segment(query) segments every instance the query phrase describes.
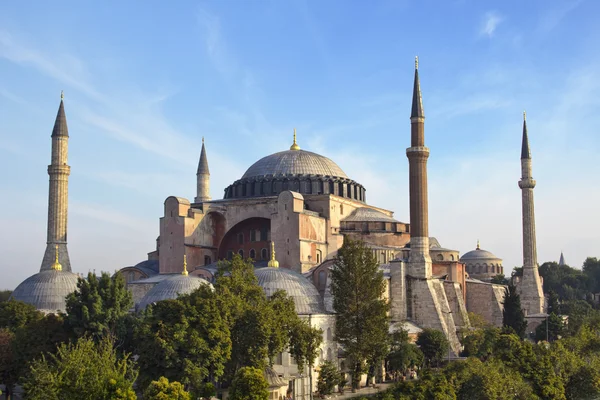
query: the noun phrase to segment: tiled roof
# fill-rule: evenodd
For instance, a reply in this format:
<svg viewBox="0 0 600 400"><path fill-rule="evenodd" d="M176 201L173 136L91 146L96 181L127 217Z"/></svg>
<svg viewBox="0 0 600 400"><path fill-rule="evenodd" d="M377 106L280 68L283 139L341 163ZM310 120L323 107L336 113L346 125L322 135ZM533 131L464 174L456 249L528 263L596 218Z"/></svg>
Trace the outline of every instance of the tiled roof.
<svg viewBox="0 0 600 400"><path fill-rule="evenodd" d="M143 310L150 304L160 301L170 299L175 299L180 295L191 293L203 285L210 285L210 283L204 279L196 276L178 274L168 275L168 278L163 280L155 286L150 289L140 302L137 308L139 310Z"/></svg>
<svg viewBox="0 0 600 400"><path fill-rule="evenodd" d="M264 290L266 295L270 296L278 290L284 290L294 301L297 314L303 315L314 314L326 314L322 299L316 287L306 278L302 275L287 268L275 268L267 267L254 270L259 284Z"/></svg>
<svg viewBox="0 0 600 400"><path fill-rule="evenodd" d="M25 302L33 305L39 310L47 313L66 312L66 303L65 299L67 295L75 291L77 288L78 275L67 271L48 270L44 270L24 280L12 293L11 299Z"/></svg>

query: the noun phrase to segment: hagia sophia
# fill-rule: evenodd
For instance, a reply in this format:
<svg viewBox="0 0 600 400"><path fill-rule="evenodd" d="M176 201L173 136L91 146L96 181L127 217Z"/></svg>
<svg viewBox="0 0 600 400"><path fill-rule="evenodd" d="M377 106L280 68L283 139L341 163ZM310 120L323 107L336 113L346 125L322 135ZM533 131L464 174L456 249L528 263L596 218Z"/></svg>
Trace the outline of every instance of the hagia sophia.
<svg viewBox="0 0 600 400"><path fill-rule="evenodd" d="M136 311L163 299L173 298L214 281L218 261L232 258L234 254L253 260L258 281L268 296L281 288L294 299L297 313L324 331L324 339L316 366L323 360L338 360L339 349L334 340L335 321L329 274L338 250L346 237L364 241L379 262L387 284L386 296L391 304L392 329L401 326L413 335L425 327L442 330L449 340L453 354L459 354L461 347L456 331L470 326L467 311L477 313L494 325L501 325L505 286L491 283L491 277L505 273L501 258L477 246L461 256L458 250L444 248L435 236L429 234L427 164L430 151L425 142L425 117L420 87L418 63L415 63L410 122L410 134L406 134L409 182L410 217L396 217L392 211L367 203L367 182L358 182L349 177L332 159L301 148L294 131L290 148L261 158L252 164L240 178L231 183L218 182L224 188L223 199L211 199L209 157L203 138L197 172L196 195L193 200L172 196L166 198L155 247L137 265L124 267L120 270L133 294ZM11 297L33 304L45 312L65 311L65 295L76 289L77 275L72 273L67 248L68 179L71 168L67 165L68 131L62 97L52 136L52 155L48 173L50 178L47 249L39 272L21 283ZM545 318L545 307L536 254L532 167L526 120L524 118L521 158L522 174L519 184L523 200L523 274L518 283L523 309L530 322ZM305 378L301 378L289 353L282 353L273 367L279 377L296 377L293 391L306 390ZM400 190L397 197L405 198Z"/></svg>

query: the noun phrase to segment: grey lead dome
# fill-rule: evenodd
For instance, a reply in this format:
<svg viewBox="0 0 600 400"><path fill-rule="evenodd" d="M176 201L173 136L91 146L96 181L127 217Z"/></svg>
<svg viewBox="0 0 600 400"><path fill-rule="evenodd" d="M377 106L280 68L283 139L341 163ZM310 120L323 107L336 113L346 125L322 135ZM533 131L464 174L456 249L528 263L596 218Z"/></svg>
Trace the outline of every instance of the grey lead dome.
<svg viewBox="0 0 600 400"><path fill-rule="evenodd" d="M284 290L293 300L295 304L296 313L300 315L319 314L326 314L323 302L315 286L306 278L302 275L286 268L278 268L267 267L254 270L259 284L263 289L268 297L272 296L277 290Z"/></svg>
<svg viewBox="0 0 600 400"><path fill-rule="evenodd" d="M344 178L348 178L341 168L334 162L330 159L321 155L312 152L301 150L288 150L269 155L259 160L249 167L241 179L270 175L318 175Z"/></svg>
<svg viewBox="0 0 600 400"><path fill-rule="evenodd" d="M189 294L203 285L208 285L212 287L210 283L201 277L181 274L174 274L173 276L160 282L149 290L147 294L143 297L138 306L138 310L143 310L150 304L164 300L171 299L176 299L179 295Z"/></svg>
<svg viewBox="0 0 600 400"><path fill-rule="evenodd" d="M31 276L24 281L12 292L11 299L25 302L34 306L41 312L47 313L66 312L66 296L71 293L77 290L78 275L67 271L48 270L44 270Z"/></svg>

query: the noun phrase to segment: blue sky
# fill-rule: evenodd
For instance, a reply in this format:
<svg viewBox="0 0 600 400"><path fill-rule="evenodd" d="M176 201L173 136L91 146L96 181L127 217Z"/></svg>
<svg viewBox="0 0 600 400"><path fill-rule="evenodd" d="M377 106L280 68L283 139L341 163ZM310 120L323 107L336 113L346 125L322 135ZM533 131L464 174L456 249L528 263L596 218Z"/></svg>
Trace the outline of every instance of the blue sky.
<svg viewBox="0 0 600 400"><path fill-rule="evenodd" d="M430 149L430 232L445 246L468 252L480 238L482 247L502 257L507 271L521 262L521 199L518 187L522 110L527 109L534 170L539 261L557 260L562 249L569 264L580 267L586 256L598 256L600 210L598 206L600 100L599 3L594 1L415 1L227 0L223 1L133 2L1 2L0 7L0 167L5 171L0 189L1 288L11 288L38 270L45 244L50 136L62 89L70 131L70 186L69 247L74 271L113 270L139 262L154 248L164 199L170 195L194 198L195 174L202 136L206 138L213 198L221 198L225 187L238 178L258 158L289 147L294 126L301 147L331 157L351 177L366 186L369 203L394 211L397 219L408 222L408 165L404 151L409 144L409 115L415 54L419 56L426 122L426 142Z"/></svg>

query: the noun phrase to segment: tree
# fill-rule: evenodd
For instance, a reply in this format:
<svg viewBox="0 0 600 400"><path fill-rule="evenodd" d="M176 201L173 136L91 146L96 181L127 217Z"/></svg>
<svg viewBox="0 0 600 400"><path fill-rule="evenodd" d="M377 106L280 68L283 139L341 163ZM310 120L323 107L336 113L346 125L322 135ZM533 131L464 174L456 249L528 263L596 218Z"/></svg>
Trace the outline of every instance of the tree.
<svg viewBox="0 0 600 400"><path fill-rule="evenodd" d="M8 290L1 290L0 293L0 302L4 302L9 300L12 293L12 291Z"/></svg>
<svg viewBox="0 0 600 400"><path fill-rule="evenodd" d="M393 348L386 358L386 370L390 372L394 377L397 380L400 374L406 374L409 369L421 366L424 360L424 356L419 347L414 344L406 342L403 342Z"/></svg>
<svg viewBox="0 0 600 400"><path fill-rule="evenodd" d="M478 330L472 332L464 338L462 342L464 347L463 355L469 357L476 357L484 361L490 357L493 354L496 343L500 335L500 329L491 327Z"/></svg>
<svg viewBox="0 0 600 400"><path fill-rule="evenodd" d="M66 307L68 318L68 324L76 336L91 335L97 342L104 337L110 335L120 340L126 335L127 330L126 323L129 311L133 305L131 292L126 288L124 279L119 272L112 277L104 271L99 278L90 271L87 279L78 278L77 290L67 296Z"/></svg>
<svg viewBox="0 0 600 400"><path fill-rule="evenodd" d="M495 284L504 285L508 285L509 283L508 279L506 278L504 274L497 274L491 278L490 283Z"/></svg>
<svg viewBox="0 0 600 400"><path fill-rule="evenodd" d="M216 294L209 286L205 285L187 295L181 296L177 299L161 301L148 309L136 332L138 363L140 367L140 383L143 387L162 377L183 383L195 397L201 396L207 385L223 375L225 364L231 354L231 343L228 326L222 318Z"/></svg>
<svg viewBox="0 0 600 400"><path fill-rule="evenodd" d="M520 297L515 286L511 284L505 289L503 317L503 326L513 328L519 337L524 338L527 325L521 306Z"/></svg>
<svg viewBox="0 0 600 400"><path fill-rule="evenodd" d="M136 400L136 395L132 388L137 375L132 362L127 355L119 359L111 340L105 338L96 343L92 339L84 337L73 344L62 344L58 349L56 355L43 356L31 363L30 372L23 380L23 386L28 400Z"/></svg>
<svg viewBox="0 0 600 400"><path fill-rule="evenodd" d="M416 344L418 345L422 352L428 365L433 366L439 365L441 361L448 353L449 347L449 343L444 333L438 330L426 328L418 334Z"/></svg>
<svg viewBox="0 0 600 400"><path fill-rule="evenodd" d="M158 381L152 381L144 392L143 399L146 400L191 400L190 394L186 392L182 384L176 381L169 382L168 378L160 377Z"/></svg>
<svg viewBox="0 0 600 400"><path fill-rule="evenodd" d="M536 327L535 335L535 339L539 341L543 340L554 341L561 337L563 333L564 326L562 318L555 313L551 313L548 317L547 324L546 320Z"/></svg>
<svg viewBox="0 0 600 400"><path fill-rule="evenodd" d="M43 318L43 313L39 312L33 305L19 301L11 300L10 301L0 302L0 328L5 328L14 332L17 329L26 325L31 321Z"/></svg>
<svg viewBox="0 0 600 400"><path fill-rule="evenodd" d="M14 333L5 328L0 328L0 383L5 384L6 398L10 399L12 394L14 385L17 383L18 375L12 347L14 339Z"/></svg>
<svg viewBox="0 0 600 400"><path fill-rule="evenodd" d="M323 340L323 333L321 329L313 327L306 321L300 321L296 326L291 333L290 346L289 351L296 361L299 371L303 370L306 365L311 369L317 356L320 346Z"/></svg>
<svg viewBox="0 0 600 400"><path fill-rule="evenodd" d="M229 400L268 400L269 396L268 388L268 384L262 370L251 367L243 367L237 371L233 380L229 393Z"/></svg>
<svg viewBox="0 0 600 400"><path fill-rule="evenodd" d="M355 241L345 237L343 246L339 250L331 274L332 279L331 290L333 297L333 307L336 313L336 339L345 351L348 359L353 360L353 364L350 369L352 378L352 388L357 390L364 366L366 362L373 365L384 358L387 353L389 318L387 313L389 306L383 296L385 285L382 272L372 252L363 242Z"/></svg>
<svg viewBox="0 0 600 400"><path fill-rule="evenodd" d="M337 367L333 362L326 360L320 365L319 370L319 376L317 382L317 388L320 395L328 395L333 393L335 387L339 381L339 377L340 373Z"/></svg>

